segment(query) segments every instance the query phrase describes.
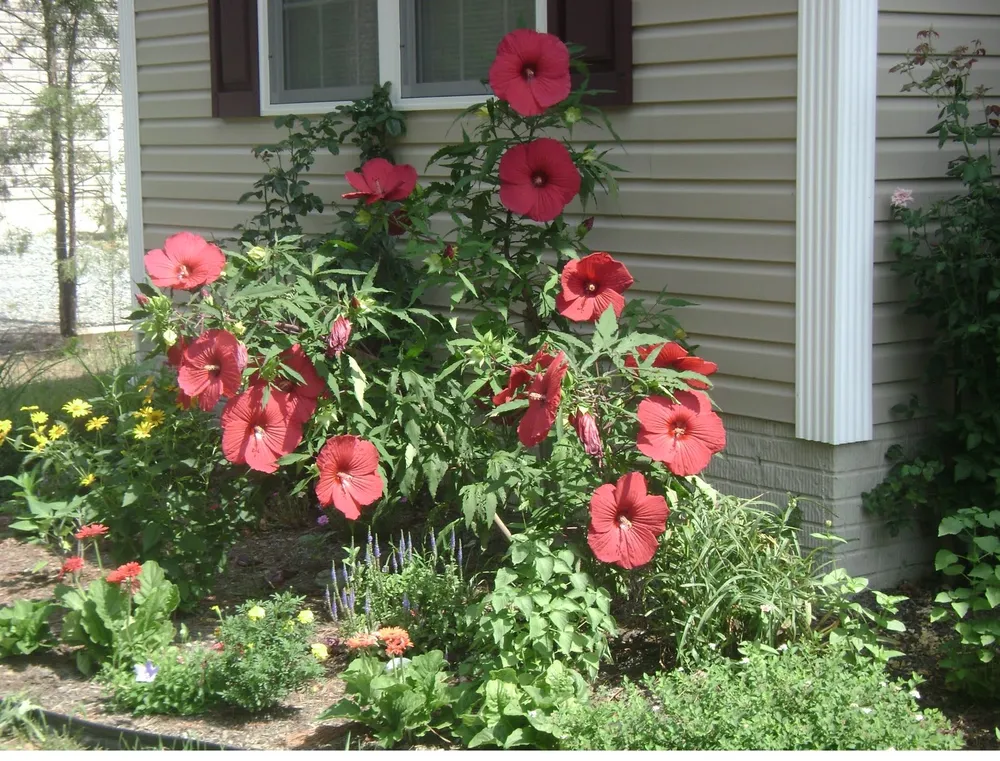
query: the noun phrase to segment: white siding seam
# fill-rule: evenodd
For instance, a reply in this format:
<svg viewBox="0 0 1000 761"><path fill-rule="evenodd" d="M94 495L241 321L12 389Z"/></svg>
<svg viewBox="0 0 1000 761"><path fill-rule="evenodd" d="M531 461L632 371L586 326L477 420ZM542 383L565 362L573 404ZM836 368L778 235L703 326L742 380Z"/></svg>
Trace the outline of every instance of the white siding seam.
<svg viewBox="0 0 1000 761"><path fill-rule="evenodd" d="M875 144L878 0L799 0L798 41L796 284L796 437L833 445L872 439L874 232Z"/></svg>
<svg viewBox="0 0 1000 761"><path fill-rule="evenodd" d="M145 278L143 237L141 153L139 132L138 87L138 67L137 62L134 0L118 0L122 101L123 105L127 227L127 240L132 283L142 282Z"/></svg>

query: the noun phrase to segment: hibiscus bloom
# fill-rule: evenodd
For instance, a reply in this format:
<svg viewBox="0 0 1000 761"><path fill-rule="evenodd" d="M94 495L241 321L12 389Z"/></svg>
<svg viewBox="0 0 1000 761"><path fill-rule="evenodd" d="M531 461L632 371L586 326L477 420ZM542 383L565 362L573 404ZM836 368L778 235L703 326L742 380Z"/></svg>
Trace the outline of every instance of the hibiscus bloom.
<svg viewBox="0 0 1000 761"><path fill-rule="evenodd" d="M648 494L646 481L642 473L632 472L621 476L615 485L605 483L595 491L591 500L591 519L588 531L588 543L597 558L603 562L616 564L625 569L632 569L648 563L654 555L658 546L658 538L665 530L669 509L664 497Z"/></svg>
<svg viewBox="0 0 1000 761"><path fill-rule="evenodd" d="M245 367L245 360L240 355L240 342L226 330L210 330L203 333L184 350L178 375L178 386L189 397L199 397L201 410L212 411L222 395L231 396L239 390L242 379L241 361Z"/></svg>
<svg viewBox="0 0 1000 761"><path fill-rule="evenodd" d="M84 566L84 559L79 556L73 556L66 559L62 565L59 572L58 577L59 580L63 579L67 573L74 574L80 572Z"/></svg>
<svg viewBox="0 0 1000 761"><path fill-rule="evenodd" d="M383 495L383 483L378 471L378 452L372 443L351 435L342 435L329 438L316 459L320 476L316 488L316 493L321 505L332 505L349 519L354 520L360 516L360 507L370 504Z"/></svg>
<svg viewBox="0 0 1000 761"><path fill-rule="evenodd" d="M713 374L717 369L717 364L689 354L681 345L675 342L668 342L664 344L637 347L638 359L631 354L625 358L626 366L636 368L656 350L657 355L653 362L653 367L674 369L679 372L690 371L706 376ZM692 388L701 390L708 389L709 385L702 381L688 378L687 383Z"/></svg>
<svg viewBox="0 0 1000 761"><path fill-rule="evenodd" d="M189 344L187 340L184 336L180 336L171 347L167 350L166 355L168 365L175 368L179 368L185 351Z"/></svg>
<svg viewBox="0 0 1000 761"><path fill-rule="evenodd" d="M563 269L561 276L562 292L557 296L556 307L560 314L569 319L580 322L595 322L610 305L614 310L616 317L620 317L625 305L625 300L621 294L633 285L634 281L627 268L605 252L596 252L582 258L568 262Z"/></svg>
<svg viewBox="0 0 1000 761"><path fill-rule="evenodd" d="M540 138L530 142L514 145L505 152L499 163L500 195L501 203L509 210L518 214L525 215L538 222L547 222L556 219L580 190L581 178L566 147L560 141L550 138Z"/></svg>
<svg viewBox="0 0 1000 761"><path fill-rule="evenodd" d="M638 417L640 425L637 444L640 451L651 458L665 463L672 473L679 476L697 475L708 465L712 455L723 450L726 442L725 431L721 419L711 408L711 402L704 393L696 391L680 391L675 393L676 402L664 396L652 396L645 399L638 406Z"/></svg>
<svg viewBox="0 0 1000 761"><path fill-rule="evenodd" d="M227 459L234 464L245 464L254 470L271 474L277 470L279 458L294 451L302 439L302 422L295 416L297 407L288 394L278 390L271 390L266 405L262 405L264 390L260 387L252 387L248 391L232 398L227 404L221 416L223 452Z"/></svg>
<svg viewBox="0 0 1000 761"><path fill-rule="evenodd" d="M83 526L74 534L75 538L82 541L91 538L102 536L108 533L109 530L107 526L99 523L94 523Z"/></svg>
<svg viewBox="0 0 1000 761"><path fill-rule="evenodd" d="M327 338L327 349L326 353L328 357L338 357L343 352L347 345L352 331L352 323L345 317L341 314L333 323L329 334Z"/></svg>
<svg viewBox="0 0 1000 761"><path fill-rule="evenodd" d="M514 110L523 116L534 116L542 114L547 108L560 102L569 96L571 88L569 51L564 43L554 35L521 28L508 33L499 43L496 56L489 71L490 86L497 97L508 102Z"/></svg>
<svg viewBox="0 0 1000 761"><path fill-rule="evenodd" d="M326 384L316 371L313 363L305 353L300 344L296 344L279 354L279 360L287 367L303 378L303 382L282 377L278 377L271 381L271 386L287 394L293 415L298 421L305 422L310 418L315 410L318 398L326 393ZM250 385L263 388L266 384L258 373L250 378Z"/></svg>
<svg viewBox="0 0 1000 761"><path fill-rule="evenodd" d="M518 438L525 447L535 446L546 438L554 423L561 399L561 385L568 368L564 352L560 352L556 357L551 360L544 372L536 372L528 385L526 394L529 401L528 408L518 427Z"/></svg>
<svg viewBox="0 0 1000 761"><path fill-rule="evenodd" d="M364 163L360 172L346 172L346 178L355 191L343 194L344 199L365 198L368 205L380 200L393 201L401 201L406 199L414 189L418 176L415 168L409 164L395 165L383 158L374 158Z"/></svg>
<svg viewBox="0 0 1000 761"><path fill-rule="evenodd" d="M141 565L137 562L133 561L120 566L115 570L110 572L106 578L109 583L119 585L125 583L133 595L140 587L139 578L142 570Z"/></svg>
<svg viewBox="0 0 1000 761"><path fill-rule="evenodd" d="M145 266L151 282L158 287L194 290L217 279L225 266L225 258L219 247L209 243L201 236L188 232L181 232L167 238L163 249L150 250L145 256Z"/></svg>

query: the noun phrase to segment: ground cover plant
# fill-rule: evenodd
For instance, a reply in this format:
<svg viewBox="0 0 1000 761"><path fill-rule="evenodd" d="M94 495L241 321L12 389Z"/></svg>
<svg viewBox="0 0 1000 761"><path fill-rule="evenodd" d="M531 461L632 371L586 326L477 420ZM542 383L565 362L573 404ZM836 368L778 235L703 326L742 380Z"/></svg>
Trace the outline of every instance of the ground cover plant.
<svg viewBox="0 0 1000 761"><path fill-rule="evenodd" d="M615 658L618 612L632 607L657 622L652 635L671 646L673 662L717 676L717 701L699 714L680 669L653 678L702 724L746 713L753 678L767 681L776 697L766 734L747 736L738 721L714 740L648 734L635 742L690 746L870 747L955 744L935 715L923 726L911 702L894 698L868 734L852 713L844 739L825 726L780 732L781 717L799 719L795 679L839 675L839 696L854 699L884 678L900 597L878 596L874 611L853 599L868 583L823 567L836 536L815 534L824 547L803 558L793 512L775 515L752 501L724 497L698 477L725 446L726 432L709 394L716 364L695 354L673 313L678 300L627 298L636 282L624 258L586 246L594 218L571 224L566 209L617 189L606 141L580 142L574 129L614 130L570 76L579 61L553 36L520 28L502 40L488 78L495 96L461 115L461 140L440 148L424 170L393 161L392 141L406 130L382 86L371 97L319 119L280 117L288 138L256 150L269 172L242 200L259 202L256 216L228 243L181 231L148 253L134 320L149 356L102 383L100 394L53 409L19 409L1 435L28 459L15 483L19 532L65 548L64 583L51 602L63 645L71 647L82 671L99 674L113 706L139 714L199 714L223 707L246 714L265 711L324 675L328 659L343 664L344 695L317 716L319 721L351 720L384 747L421 743L482 747L556 748L567 744L565 727L606 710L594 688ZM173 625L172 613L184 602L195 608L224 564L238 528L253 526L275 494L318 506L317 547L340 543L314 609L290 593L243 601L230 614L217 607L214 635L193 640ZM335 153L352 143L362 163L344 176L351 189L332 204L310 192L306 178L319 150ZM0 609L4 647L21 653L53 645L43 606ZM310 235L309 215L332 210L333 229ZM317 612L337 625L336 636L318 637ZM607 748L629 746L610 731L594 741ZM379 524L406 518L404 531L379 534ZM926 728L891 730L886 727L905 718ZM101 576L85 585L81 573L93 564ZM123 565L105 573L101 551Z"/></svg>

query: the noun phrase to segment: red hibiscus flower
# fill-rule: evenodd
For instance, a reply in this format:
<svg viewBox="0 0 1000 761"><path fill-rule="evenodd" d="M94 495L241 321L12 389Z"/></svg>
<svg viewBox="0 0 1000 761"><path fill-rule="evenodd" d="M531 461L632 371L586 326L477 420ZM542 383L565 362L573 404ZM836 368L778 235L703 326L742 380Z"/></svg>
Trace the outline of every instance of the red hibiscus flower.
<svg viewBox="0 0 1000 761"><path fill-rule="evenodd" d="M534 116L542 114L545 110L567 98L571 91L570 68L570 56L566 45L554 35L527 29L516 29L505 36L498 45L496 57L489 71L489 83L497 97L508 102L514 110L523 116Z"/></svg>
<svg viewBox="0 0 1000 761"><path fill-rule="evenodd" d="M556 219L580 190L581 178L566 147L560 142L551 138L540 138L527 143L517 144L506 151L500 160L499 169L501 203L512 212L527 216L536 221L547 222Z"/></svg>
<svg viewBox="0 0 1000 761"><path fill-rule="evenodd" d="M595 322L610 305L614 310L616 317L620 317L625 305L622 294L635 283L627 268L605 252L596 252L580 259L568 262L563 269L561 276L562 290L556 300L556 307L561 315L578 322Z"/></svg>
<svg viewBox="0 0 1000 761"><path fill-rule="evenodd" d="M666 529L666 520L669 514L669 507L662 496L648 494L646 481L641 473L632 472L621 476L615 485L605 483L595 491L591 500L591 519L588 532L588 543L597 558L603 562L616 564L625 569L632 569L648 563L653 557L658 546L658 538Z"/></svg>
<svg viewBox="0 0 1000 761"><path fill-rule="evenodd" d="M171 347L167 350L166 355L168 365L175 368L180 366L183 354L189 344L187 340L184 336L180 336Z"/></svg>
<svg viewBox="0 0 1000 761"><path fill-rule="evenodd" d="M535 446L546 438L554 423L561 399L561 385L568 368L564 352L560 352L556 357L551 360L544 372L536 372L528 385L526 394L529 401L528 408L518 427L518 438L525 447Z"/></svg>
<svg viewBox="0 0 1000 761"><path fill-rule="evenodd" d="M294 451L302 439L302 422L296 415L296 406L287 393L272 389L266 404L262 405L264 388L257 386L232 398L227 404L221 416L223 452L227 459L234 464L245 464L254 470L271 474L277 470L279 458Z"/></svg>
<svg viewBox="0 0 1000 761"><path fill-rule="evenodd" d="M347 346L352 330L352 325L350 320L341 315L334 321L327 339L327 351L326 353L328 357L338 357Z"/></svg>
<svg viewBox="0 0 1000 761"><path fill-rule="evenodd" d="M672 473L679 476L697 475L708 465L712 455L723 450L726 442L725 431L721 419L711 408L711 402L704 393L693 391L680 391L675 393L676 402L664 396L652 396L645 399L638 406L638 417L640 425L637 444L640 451L651 458L665 463Z"/></svg>
<svg viewBox="0 0 1000 761"><path fill-rule="evenodd" d="M543 371L547 369L555 358L543 348L536 353L527 363L515 364L511 369L507 386L492 398L494 405L498 406L518 398L527 398L522 394L518 394L519 390L530 382L535 371Z"/></svg>
<svg viewBox="0 0 1000 761"><path fill-rule="evenodd" d="M301 376L304 382L278 377L271 381L271 386L288 395L288 401L294 417L304 423L310 418L315 410L318 398L326 393L326 384L316 371L312 362L298 343L279 354L279 360L288 368ZM256 372L250 379L250 385L263 388L266 384Z"/></svg>
<svg viewBox="0 0 1000 761"><path fill-rule="evenodd" d="M597 458L600 462L603 458L603 446L600 434L595 418L588 411L578 410L577 414L571 415L570 420L587 454Z"/></svg>
<svg viewBox="0 0 1000 761"><path fill-rule="evenodd" d="M142 570L141 565L137 562L133 561L120 566L115 570L110 572L106 578L109 583L119 585L126 584L131 594L135 594L138 590L140 586L139 577Z"/></svg>
<svg viewBox="0 0 1000 761"><path fill-rule="evenodd" d="M75 538L82 541L91 538L102 536L108 533L109 530L107 526L99 523L94 523L83 526L74 534Z"/></svg>
<svg viewBox="0 0 1000 761"><path fill-rule="evenodd" d="M208 411L213 409L222 395L231 396L239 390L242 380L242 366L245 367L245 348L241 358L240 343L231 333L224 330L210 330L203 333L184 350L178 375L178 384L181 390L190 397L198 396L201 410Z"/></svg>
<svg viewBox="0 0 1000 761"><path fill-rule="evenodd" d="M68 573L72 574L80 572L84 566L84 558L77 556L73 556L66 559L62 565L59 572L58 577L60 581Z"/></svg>
<svg viewBox="0 0 1000 761"><path fill-rule="evenodd" d="M322 506L332 505L349 519L354 520L360 516L360 507L370 504L383 495L383 483L378 471L378 452L372 443L351 435L341 435L330 438L319 453L317 460L320 477L316 487L316 494Z"/></svg>
<svg viewBox="0 0 1000 761"><path fill-rule="evenodd" d="M656 350L657 355L653 362L653 367L674 369L679 372L690 371L706 376L713 374L717 371L717 364L689 354L681 345L675 342L668 342L664 344L637 347L638 359L632 355L626 356L625 363L628 367L637 368L640 362L644 361ZM701 390L708 389L709 385L702 381L694 379L687 379L687 384L692 388Z"/></svg>
<svg viewBox="0 0 1000 761"><path fill-rule="evenodd" d="M225 258L219 247L209 243L200 236L189 232L181 232L167 238L163 249L150 250L144 257L146 270L152 283L158 287L194 290L217 279L225 266Z"/></svg>
<svg viewBox="0 0 1000 761"><path fill-rule="evenodd" d="M355 191L343 194L344 199L365 198L368 205L380 200L393 201L401 201L406 199L414 189L417 179L417 171L412 165L394 165L384 158L375 158L364 163L360 172L348 172L344 175Z"/></svg>

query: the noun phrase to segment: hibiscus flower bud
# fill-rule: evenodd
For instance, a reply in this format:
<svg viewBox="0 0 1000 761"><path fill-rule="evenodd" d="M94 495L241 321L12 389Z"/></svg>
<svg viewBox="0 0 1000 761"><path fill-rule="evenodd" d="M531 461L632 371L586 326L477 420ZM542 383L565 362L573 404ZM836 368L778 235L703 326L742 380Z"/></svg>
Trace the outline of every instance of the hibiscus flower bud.
<svg viewBox="0 0 1000 761"><path fill-rule="evenodd" d="M246 331L246 326L240 321L236 321L231 327L231 331L234 335L239 336L243 335Z"/></svg>
<svg viewBox="0 0 1000 761"><path fill-rule="evenodd" d="M489 110L487 106L483 104L476 112L477 116L484 119L489 118Z"/></svg>
<svg viewBox="0 0 1000 761"><path fill-rule="evenodd" d="M570 419L585 450L588 455L601 459L603 454L603 447L598 427L594 418L589 412L580 409L576 415L572 415Z"/></svg>
<svg viewBox="0 0 1000 761"><path fill-rule="evenodd" d="M176 342L178 338L178 334L171 328L167 328L163 333L163 339L165 343L168 347L173 346Z"/></svg>
<svg viewBox="0 0 1000 761"><path fill-rule="evenodd" d="M138 304L142 307L146 307L150 302L149 298L143 294L139 293L136 297Z"/></svg>
<svg viewBox="0 0 1000 761"><path fill-rule="evenodd" d="M454 245L450 243L445 246L443 255L445 259L450 260L454 260L456 253L456 249Z"/></svg>
<svg viewBox="0 0 1000 761"><path fill-rule="evenodd" d="M591 216L583 221L582 225L588 232L592 230L594 225L594 218L595 217Z"/></svg>
<svg viewBox="0 0 1000 761"><path fill-rule="evenodd" d="M270 251L264 247L258 246L254 246L247 251L247 257L254 262L261 265L265 264L270 258Z"/></svg>
<svg viewBox="0 0 1000 761"><path fill-rule="evenodd" d="M566 124L568 125L572 125L579 121L582 117L582 113L580 109L576 107L571 107L566 109L563 117Z"/></svg>
<svg viewBox="0 0 1000 761"><path fill-rule="evenodd" d="M359 209L355 216L355 221L358 225L363 226L368 226L371 222L372 218L371 213L364 209Z"/></svg>
<svg viewBox="0 0 1000 761"><path fill-rule="evenodd" d="M236 354L236 363L238 368L241 373L247 366L249 357L247 347L242 342L238 342Z"/></svg>
<svg viewBox="0 0 1000 761"><path fill-rule="evenodd" d="M328 357L338 357L343 352L347 345L352 331L352 323L342 315L334 321L327 339L327 351L326 353Z"/></svg>
<svg viewBox="0 0 1000 761"><path fill-rule="evenodd" d="M596 152L591 149L586 149L581 156L581 160L585 163L590 163L594 162L597 158Z"/></svg>

